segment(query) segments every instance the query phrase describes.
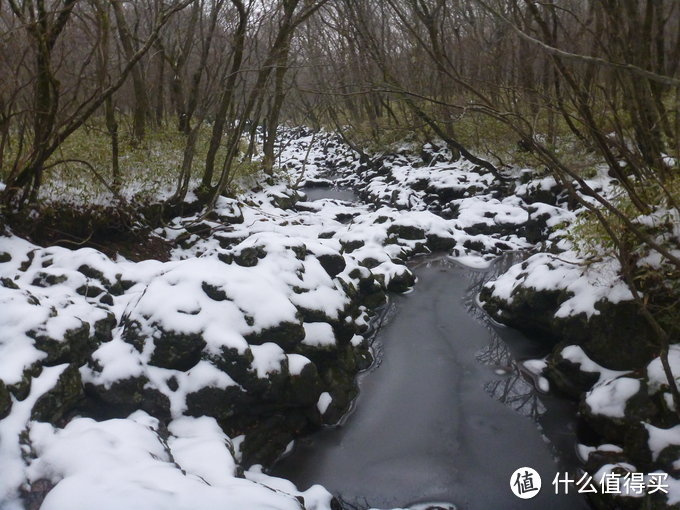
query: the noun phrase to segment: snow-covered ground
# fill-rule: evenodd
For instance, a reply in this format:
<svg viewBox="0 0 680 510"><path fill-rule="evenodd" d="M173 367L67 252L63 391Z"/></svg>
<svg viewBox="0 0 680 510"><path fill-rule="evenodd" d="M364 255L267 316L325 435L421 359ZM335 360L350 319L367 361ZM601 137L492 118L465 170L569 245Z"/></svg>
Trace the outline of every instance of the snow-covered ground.
<svg viewBox="0 0 680 510"><path fill-rule="evenodd" d="M540 243L559 243L551 229L575 217L565 207L530 199L538 191L550 189L555 182L534 181L510 192L488 173L465 161L448 162L444 151L429 150L428 165L420 155L404 151L382 157L369 166L332 136L297 132L282 150L277 184L261 186L235 199L221 198L214 213L177 218L154 233L174 244L170 262L115 260L92 248L39 247L6 231L0 239L0 507L15 510L38 507L51 510L86 508L193 509L230 508L330 509L332 496L318 485L300 493L290 482L265 475L255 461L281 453L295 433L337 421L353 396L353 376L368 364L371 318L387 292L406 292L416 282L405 262L414 255L439 250L471 266L482 266L504 251L528 250ZM557 310L559 315L597 314L596 301L630 299L613 274L597 270L590 273L541 253L530 260L531 267L514 266L493 288L500 298L511 299L517 285L566 289L571 297ZM602 368L602 379L585 400L595 413L616 413L635 387ZM339 176L341 181L356 188L366 204L329 200L306 202L292 184L326 185ZM256 429L273 417L283 420L285 434L264 438ZM595 369L584 353L568 352L587 372ZM650 434L656 452L673 432Z"/></svg>

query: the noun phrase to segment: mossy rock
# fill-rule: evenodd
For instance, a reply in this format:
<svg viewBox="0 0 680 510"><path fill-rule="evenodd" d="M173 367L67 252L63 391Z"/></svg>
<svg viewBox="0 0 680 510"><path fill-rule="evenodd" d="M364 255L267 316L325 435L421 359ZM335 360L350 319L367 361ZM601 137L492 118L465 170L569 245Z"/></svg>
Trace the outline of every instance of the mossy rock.
<svg viewBox="0 0 680 510"><path fill-rule="evenodd" d="M216 210L211 211L206 215L206 219L213 221L218 221L224 224L240 224L244 222L243 214L241 208L235 203L231 203L228 208L223 206Z"/></svg>
<svg viewBox="0 0 680 510"><path fill-rule="evenodd" d="M223 288L213 285L208 282L202 282L202 289L205 294L211 299L215 301L221 301L230 300Z"/></svg>
<svg viewBox="0 0 680 510"><path fill-rule="evenodd" d="M92 345L92 350L96 349L99 344L105 342L112 340L113 334L113 329L116 327L117 323L115 315L111 312L107 312L106 317L97 321L93 325L93 330L94 342Z"/></svg>
<svg viewBox="0 0 680 510"><path fill-rule="evenodd" d="M304 339L305 335L304 327L301 322L296 322L284 321L275 326L269 328L265 328L260 331L248 334L245 337L249 344L260 345L266 342L273 342L280 346L284 351L289 352Z"/></svg>
<svg viewBox="0 0 680 510"><path fill-rule="evenodd" d="M296 206L294 205L302 199L301 195L296 192L292 192L288 193L279 193L271 196L272 203L277 207L281 209L292 209Z"/></svg>
<svg viewBox="0 0 680 510"><path fill-rule="evenodd" d="M415 285L416 279L414 274L409 269L405 268L401 272L391 277L387 286L387 290L391 292L402 293L407 291L411 289Z"/></svg>
<svg viewBox="0 0 680 510"><path fill-rule="evenodd" d="M4 419L9 413L11 409L12 403L11 395L9 390L6 386L2 380L0 380L0 420Z"/></svg>
<svg viewBox="0 0 680 510"><path fill-rule="evenodd" d="M582 394L590 390L599 379L599 373L583 371L579 364L563 358L560 354L566 345L560 344L553 350L553 354L549 356L545 374L555 388L562 393L573 399L580 399Z"/></svg>
<svg viewBox="0 0 680 510"><path fill-rule="evenodd" d="M233 259L236 264L245 267L252 267L256 266L260 259L264 258L268 254L263 246L254 246L252 247L246 247L241 249L233 254Z"/></svg>
<svg viewBox="0 0 680 510"><path fill-rule="evenodd" d="M40 332L30 331L26 334L34 339L35 347L48 355L40 361L46 366L52 366L67 363L74 363L78 365L84 364L88 357L95 349L97 344L95 340L91 338L90 331L90 325L82 320L80 326L69 330L65 333L63 339L54 339Z"/></svg>
<svg viewBox="0 0 680 510"><path fill-rule="evenodd" d="M1 277L3 278L0 278L0 285L3 287L8 288L14 290L18 290L19 288L17 284L9 278L5 277Z"/></svg>
<svg viewBox="0 0 680 510"><path fill-rule="evenodd" d="M298 375L290 375L288 401L291 405L310 406L315 405L318 400L319 396L322 392L322 383L316 366L312 363L306 364Z"/></svg>
<svg viewBox="0 0 680 510"><path fill-rule="evenodd" d="M680 478L680 467L677 462L680 457L680 445L669 445L659 452L658 456L654 463L654 465L666 472L672 477L677 479Z"/></svg>
<svg viewBox="0 0 680 510"><path fill-rule="evenodd" d="M653 333L642 316L636 304L630 300L615 303L605 300L598 301L594 308L600 313L587 317L585 313L563 318L554 317L563 302L573 297L573 293L563 290L537 290L533 288L520 286L513 291L511 302L500 299L492 295L493 287L483 287L480 293L480 300L485 310L496 320L549 343L563 342L581 346L587 355L595 362L607 368L615 370L628 370L635 369L651 361L657 354Z"/></svg>
<svg viewBox="0 0 680 510"><path fill-rule="evenodd" d="M71 364L61 374L53 388L44 393L35 403L31 411L31 419L56 424L78 405L82 401L84 397L83 387L79 369L77 365Z"/></svg>
<svg viewBox="0 0 680 510"><path fill-rule="evenodd" d="M246 433L246 437L241 445L242 465L247 468L255 464L270 465L283 453L290 442L297 436L310 432L315 419L310 411L306 413L302 409L297 412L275 413L258 419L255 427Z"/></svg>
<svg viewBox="0 0 680 510"><path fill-rule="evenodd" d="M624 444L628 435L629 440L634 437L632 433L638 433L642 422L655 423L660 412L659 408L648 392L646 381L641 379L638 391L625 402L624 417L618 417L598 414L594 414L586 403L584 395L579 407L580 414L590 427L609 442Z"/></svg>
<svg viewBox="0 0 680 510"><path fill-rule="evenodd" d="M102 283L106 289L111 288L112 284L106 277L103 272L86 264L84 264L78 267L77 271L89 278L95 279Z"/></svg>
<svg viewBox="0 0 680 510"><path fill-rule="evenodd" d="M456 240L451 237L446 237L440 236L436 234L427 234L426 238L428 247L433 251L449 251L453 249L456 245Z"/></svg>
<svg viewBox="0 0 680 510"><path fill-rule="evenodd" d="M0 263L3 263L10 262L12 259L11 255L7 252L0 252Z"/></svg>
<svg viewBox="0 0 680 510"><path fill-rule="evenodd" d="M148 364L163 368L187 371L197 364L201 359L201 354L206 343L199 334L184 334L173 332L161 331L159 338L153 338L154 350Z"/></svg>
<svg viewBox="0 0 680 510"><path fill-rule="evenodd" d="M554 320L555 329L562 338L571 343L581 345L588 356L600 365L616 370L626 370L635 369L646 364L658 355L658 350L653 333L635 303L631 301L623 301L618 303L602 300L594 304L599 313L587 318L585 314Z"/></svg>
<svg viewBox="0 0 680 510"><path fill-rule="evenodd" d="M340 241L341 246L344 253L350 253L364 246L366 241L360 240L350 240L348 241Z"/></svg>
<svg viewBox="0 0 680 510"><path fill-rule="evenodd" d="M141 409L163 421L170 420L170 400L158 390L148 387L149 380L144 375L117 380L108 387L103 385L85 384L85 393L88 398L87 409L96 419L104 419L127 416L136 410Z"/></svg>
<svg viewBox="0 0 680 510"><path fill-rule="evenodd" d="M420 240L425 238L425 230L419 227L408 225L393 224L388 227L387 232L390 235L394 235L401 239L408 240Z"/></svg>
<svg viewBox="0 0 680 510"><path fill-rule="evenodd" d="M30 393L33 378L38 376L42 373L43 367L42 362L37 362L24 370L21 379L17 382L6 386L9 391L17 400L22 401L26 399Z"/></svg>
<svg viewBox="0 0 680 510"><path fill-rule="evenodd" d="M334 278L345 269L346 265L344 257L340 254L334 254L323 254L318 256L317 259L321 265L331 278Z"/></svg>
<svg viewBox="0 0 680 510"><path fill-rule="evenodd" d="M237 386L230 386L226 388L204 387L195 392L189 393L186 397L186 403L187 407L186 414L193 417L211 416L218 420L226 420L234 416L240 408L250 403L250 399L244 395L243 390Z"/></svg>
<svg viewBox="0 0 680 510"><path fill-rule="evenodd" d="M39 271L35 276L31 284L32 285L44 288L60 284L68 280L67 276L63 274L56 274Z"/></svg>
<svg viewBox="0 0 680 510"><path fill-rule="evenodd" d="M95 298L103 294L107 291L101 287L96 285L92 285L88 284L89 285L83 285L77 288L76 291L78 294L88 298Z"/></svg>
<svg viewBox="0 0 680 510"><path fill-rule="evenodd" d="M254 359L252 352L249 348L241 352L234 348L229 348L222 346L221 351L219 355L204 353L203 358L209 361L222 371L226 373L235 381L240 384L244 384L252 378L251 365Z"/></svg>

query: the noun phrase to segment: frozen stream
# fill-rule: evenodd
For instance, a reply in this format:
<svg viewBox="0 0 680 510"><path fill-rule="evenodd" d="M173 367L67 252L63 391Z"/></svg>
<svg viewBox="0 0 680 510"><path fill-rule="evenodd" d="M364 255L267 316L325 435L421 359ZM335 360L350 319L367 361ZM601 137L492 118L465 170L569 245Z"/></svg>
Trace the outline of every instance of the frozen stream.
<svg viewBox="0 0 680 510"><path fill-rule="evenodd" d="M388 317L374 342L378 363L360 378L360 393L353 411L340 426L326 429L298 443L294 452L274 466L273 474L293 480L301 489L318 482L346 502L359 508L393 508L421 502L443 501L455 504L457 509L576 509L589 507L580 496L555 495L551 483L557 471L574 466L573 410L567 402L538 394L517 369L514 359L541 356L541 347L516 332L491 325L474 302L479 286L490 272L465 268L443 257L421 260L415 269L419 280L411 294L393 297ZM543 479L542 493L530 500L518 500L509 489L510 473L523 466L534 467Z"/></svg>

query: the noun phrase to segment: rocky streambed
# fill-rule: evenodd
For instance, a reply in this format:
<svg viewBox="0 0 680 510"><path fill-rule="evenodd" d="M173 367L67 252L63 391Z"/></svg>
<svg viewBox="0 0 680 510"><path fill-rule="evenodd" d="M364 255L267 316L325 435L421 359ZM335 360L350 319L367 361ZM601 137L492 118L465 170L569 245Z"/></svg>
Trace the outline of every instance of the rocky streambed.
<svg viewBox="0 0 680 510"><path fill-rule="evenodd" d="M488 270L469 269L441 256L420 261L414 270L419 280L413 292L395 299L391 311L374 342L379 356L377 365L360 379L360 392L354 410L339 427L330 428L298 442L295 451L276 465L273 472L304 487L318 482L349 504L359 507L398 508L429 502L446 502L459 509L496 508L576 509L589 507L579 494L555 495L550 484L558 471L573 470L576 466L572 453L575 440L573 407L543 396L528 382L514 356L538 355L536 343L520 336L506 336L505 328L494 328L475 305L476 294ZM537 497L527 501L518 500L509 489L510 474L523 465L538 470L546 487ZM559 451L555 445L569 441L571 450Z"/></svg>
<svg viewBox="0 0 680 510"><path fill-rule="evenodd" d="M438 263L416 269L421 285L409 265L415 257L439 253L469 267L485 268L501 254L529 250L565 252L559 228L575 216L551 179L536 179L523 170L503 181L467 161L452 162L446 149L405 147L371 158L359 157L332 134L313 136L303 129L287 131L277 183L248 183L251 190L237 198L222 198L214 211L176 218L153 233L171 246L169 261L111 258L92 248L41 247L5 231L0 238L0 507L18 509L167 508L330 508L339 504L324 487L299 490L290 481L262 473L298 438L340 421L359 394L346 428L323 431L317 441L346 433L358 455L323 458L324 445L285 474L305 485L321 481L356 501L362 494L368 504L407 505L424 499L441 498L460 506L505 505L510 497L508 468L532 463L552 474L556 452L565 460L565 469L576 465L567 452L574 441L558 404L546 404L527 381L534 380L544 391L550 378L555 387L580 400L582 411L601 435L579 450L595 473L605 461L616 468L627 465L626 428L633 418L664 415L643 399L639 414L629 414L627 400L643 387L656 406L666 400L649 351L647 379L631 367L604 367L606 325L595 328L602 333L589 345L587 330L626 300L614 273L607 284L595 286L586 271L568 272L541 253L488 283L480 294L486 308L497 319L542 336L537 343L505 330L507 345L489 333L490 327L467 291L473 286L475 296L483 273ZM637 442L655 457L641 468L652 469L654 458L670 459L668 436L656 430L674 424L650 420ZM373 363L370 345L381 311L392 300L400 311L378 336L380 366L362 381L364 391L359 393L355 377ZM347 191L314 191L330 184L329 176L354 189L364 203L351 203ZM350 465L371 472L379 494L352 477ZM369 436L381 434L375 457L358 457ZM546 360L515 364L512 360L544 356L558 339L568 341ZM572 336L555 337L563 318L579 325ZM579 499L537 499L545 504L581 504ZM537 416L552 449L543 440L540 429L522 413ZM491 480L488 488L475 478L486 470ZM600 447L597 438L612 439L620 444ZM307 183L308 198L292 185ZM335 470L339 477L333 480L320 475ZM601 312L587 315L590 304Z"/></svg>

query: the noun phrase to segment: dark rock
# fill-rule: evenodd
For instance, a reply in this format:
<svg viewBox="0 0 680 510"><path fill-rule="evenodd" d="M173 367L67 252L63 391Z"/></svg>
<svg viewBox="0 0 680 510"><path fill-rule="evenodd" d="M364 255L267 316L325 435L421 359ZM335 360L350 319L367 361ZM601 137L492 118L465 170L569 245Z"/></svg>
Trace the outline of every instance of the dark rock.
<svg viewBox="0 0 680 510"><path fill-rule="evenodd" d="M242 465L248 467L254 464L270 465L279 457L293 438L309 428L311 419L303 412L289 412L283 413L279 412L260 417L257 422L257 429L246 434L244 441L241 445Z"/></svg>
<svg viewBox="0 0 680 510"><path fill-rule="evenodd" d="M176 377L173 374L166 382L166 383L168 387L171 391L175 392L179 389L179 385Z"/></svg>
<svg viewBox="0 0 680 510"><path fill-rule="evenodd" d="M186 400L187 409L186 414L196 417L207 416L211 416L220 421L229 419L235 415L238 410L239 405L243 405L248 400L241 389L237 386L230 386L226 388L205 387L187 395Z"/></svg>
<svg viewBox="0 0 680 510"><path fill-rule="evenodd" d="M284 351L288 352L304 339L305 332L301 322L283 322L273 327L263 329L259 332L251 333L245 336L246 340L251 344L260 345L266 342L273 342L280 346Z"/></svg>
<svg viewBox="0 0 680 510"><path fill-rule="evenodd" d="M68 280L68 277L65 275L59 275L48 273L42 272L38 272L31 283L32 285L45 288L51 286L55 285L60 284Z"/></svg>
<svg viewBox="0 0 680 510"><path fill-rule="evenodd" d="M341 254L330 254L322 254L317 257L318 261L331 278L334 278L345 269L346 265L344 258Z"/></svg>
<svg viewBox="0 0 680 510"><path fill-rule="evenodd" d="M15 290L16 290L20 289L19 288L17 284L9 278L4 277L0 278L0 283L3 287Z"/></svg>
<svg viewBox="0 0 680 510"><path fill-rule="evenodd" d="M644 428L641 422L655 422L655 418L659 413L659 409L648 392L646 382L642 379L638 392L626 401L623 417L616 417L594 414L583 398L579 407L580 414L592 429L609 441L621 444L625 443L626 437L630 438L635 433L639 433L639 427Z"/></svg>
<svg viewBox="0 0 680 510"><path fill-rule="evenodd" d="M290 209L294 208L296 203L300 201L301 197L297 192L292 191L287 193L279 193L271 196L272 203L277 207L281 209Z"/></svg>
<svg viewBox="0 0 680 510"><path fill-rule="evenodd" d="M111 288L112 284L105 276L101 271L88 265L84 264L78 267L77 271L89 278L95 279L101 282L106 288Z"/></svg>
<svg viewBox="0 0 680 510"><path fill-rule="evenodd" d="M35 258L35 251L37 250L33 250L27 253L27 259L23 261L22 262L19 267L19 271L24 272L28 270L31 266L34 258Z"/></svg>
<svg viewBox="0 0 680 510"><path fill-rule="evenodd" d="M125 417L136 410L140 409L164 421L170 420L170 400L158 390L148 387L149 380L145 377L141 376L117 380L108 387L101 385L85 384L85 392L89 401L87 407L88 413L99 419L106 419L116 417Z"/></svg>
<svg viewBox="0 0 680 510"><path fill-rule="evenodd" d="M309 363L302 368L301 374L295 375L291 375L289 379L289 395L287 399L291 404L305 406L303 405L315 406L322 391L322 386L320 377L316 367L313 363Z"/></svg>
<svg viewBox="0 0 680 510"><path fill-rule="evenodd" d="M244 267L252 267L257 265L258 261L266 256L267 252L263 246L254 246L250 247L244 247L234 253L233 258L236 263Z"/></svg>
<svg viewBox="0 0 680 510"><path fill-rule="evenodd" d="M39 510L48 493L55 487L56 483L48 479L41 478L26 484L20 488L22 504L25 510Z"/></svg>
<svg viewBox="0 0 680 510"><path fill-rule="evenodd" d="M463 246L468 249L474 251L482 253L486 250L485 249L486 245L481 241L477 240L468 239L464 241ZM467 228L466 231L467 233Z"/></svg>
<svg viewBox="0 0 680 510"><path fill-rule="evenodd" d="M112 338L112 333L117 324L115 316L112 312L107 312L106 317L95 322L93 326L94 338L91 346L92 352L96 349L101 342L109 342Z"/></svg>
<svg viewBox="0 0 680 510"><path fill-rule="evenodd" d="M71 411L83 399L84 395L80 373L77 365L69 365L61 374L53 388L44 393L35 403L31 412L31 419L44 422L57 423Z"/></svg>
<svg viewBox="0 0 680 510"><path fill-rule="evenodd" d="M158 366L164 368L185 371L189 370L200 361L202 350L207 344L199 334L187 334L172 332L162 331L159 338L154 338L154 349L149 362L150 365Z"/></svg>
<svg viewBox="0 0 680 510"><path fill-rule="evenodd" d="M114 303L113 297L111 294L107 293L100 297L99 302L105 305L112 306Z"/></svg>
<svg viewBox="0 0 680 510"><path fill-rule="evenodd" d="M65 333L63 339L54 339L41 332L32 331L27 332L27 335L33 338L35 343L36 348L46 353L48 355L40 361L44 366L52 366L64 363L74 363L80 365L84 363L89 355L96 349L97 343L90 335L90 325L82 320L80 326L69 330Z"/></svg>
<svg viewBox="0 0 680 510"><path fill-rule="evenodd" d="M393 292L402 293L408 291L414 285L416 280L414 274L408 269L404 268L402 272L392 276L387 286L387 290Z"/></svg>
<svg viewBox="0 0 680 510"><path fill-rule="evenodd" d="M429 247L432 251L450 251L455 247L456 243L455 239L451 237L442 237L438 235L434 234L427 234L427 243Z"/></svg>
<svg viewBox="0 0 680 510"><path fill-rule="evenodd" d="M76 292L81 295L90 298L94 298L106 292L103 288L95 285L83 285L76 289Z"/></svg>
<svg viewBox="0 0 680 510"><path fill-rule="evenodd" d="M206 237L210 235L213 229L213 227L208 223L202 222L197 223L191 223L183 226L188 233L202 237Z"/></svg>
<svg viewBox="0 0 680 510"><path fill-rule="evenodd" d="M252 352L249 348L241 352L234 348L228 348L223 346L219 355L209 354L204 354L204 358L208 360L221 370L225 372L235 381L240 384L245 384L252 379L253 375L250 370L251 364L254 359Z"/></svg>
<svg viewBox="0 0 680 510"><path fill-rule="evenodd" d="M410 225L406 225L392 224L387 230L387 234L395 235L401 239L410 240L419 240L425 238L425 232L422 228Z"/></svg>
<svg viewBox="0 0 680 510"><path fill-rule="evenodd" d="M249 236L239 232L229 233L225 233L216 233L212 238L217 240L221 248L228 249L240 243L245 240Z"/></svg>
<svg viewBox="0 0 680 510"><path fill-rule="evenodd" d="M553 350L553 354L549 357L547 366L545 372L545 376L550 380L551 384L561 392L574 399L580 399L583 393L588 392L599 379L599 373L587 372L581 369L580 364L574 363L562 357L561 353L563 346L562 344Z"/></svg>
<svg viewBox="0 0 680 510"><path fill-rule="evenodd" d="M215 301L224 301L229 299L226 293L223 289L213 285L207 282L202 282L202 289L207 296Z"/></svg>
<svg viewBox="0 0 680 510"><path fill-rule="evenodd" d="M538 290L519 286L513 293L511 304L493 297L491 288L485 286L479 295L485 309L495 320L552 343L560 341L570 344L580 345L591 359L604 367L616 370L625 370L634 369L656 357L656 349L653 334L633 301L623 301L615 304L605 300L598 301L594 306L600 313L589 318L584 314L562 318L555 317L555 313L562 303L574 295L564 290Z"/></svg>
<svg viewBox="0 0 680 510"><path fill-rule="evenodd" d="M218 253L218 259L222 262L226 264L232 264L234 259L232 254L230 253Z"/></svg>
<svg viewBox="0 0 680 510"><path fill-rule="evenodd" d="M11 409L12 404L12 400L8 389L2 380L0 380L0 420L4 419L9 413Z"/></svg>
<svg viewBox="0 0 680 510"><path fill-rule="evenodd" d="M365 242L362 240L351 240L349 241L342 241L340 242L342 247L343 252L348 253L352 252L353 251L364 246Z"/></svg>
<svg viewBox="0 0 680 510"><path fill-rule="evenodd" d="M5 263L11 261L12 258L10 254L6 252L0 252L0 263Z"/></svg>
<svg viewBox="0 0 680 510"><path fill-rule="evenodd" d="M9 391L17 400L22 401L26 399L30 393L33 378L38 376L42 373L42 363L38 362L24 370L21 380L11 385L6 385Z"/></svg>
<svg viewBox="0 0 680 510"><path fill-rule="evenodd" d="M244 220L241 208L237 203L233 202L227 207L223 205L220 205L219 209L211 211L205 216L210 221L218 221L224 224L241 224Z"/></svg>

